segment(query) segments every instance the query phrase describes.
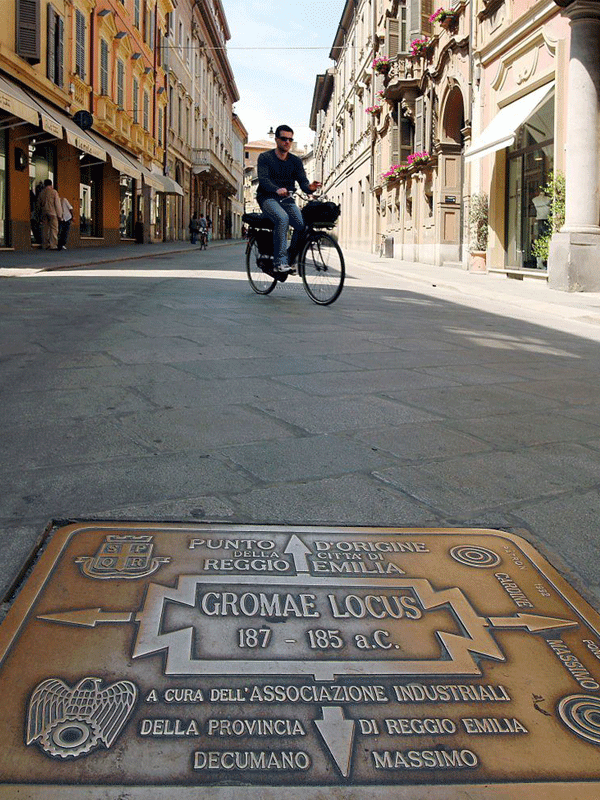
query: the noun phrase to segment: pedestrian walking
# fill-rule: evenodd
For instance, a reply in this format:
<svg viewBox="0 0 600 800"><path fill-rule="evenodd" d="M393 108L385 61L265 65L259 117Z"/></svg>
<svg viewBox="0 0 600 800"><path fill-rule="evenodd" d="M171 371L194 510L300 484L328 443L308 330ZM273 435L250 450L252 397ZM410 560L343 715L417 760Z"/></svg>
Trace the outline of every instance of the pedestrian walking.
<svg viewBox="0 0 600 800"><path fill-rule="evenodd" d="M44 182L44 186L38 198L38 203L40 211L42 232L42 245L44 249L58 250L58 224L62 219L62 206L58 192L54 188L51 180L47 178Z"/></svg>
<svg viewBox="0 0 600 800"><path fill-rule="evenodd" d="M58 245L58 250L67 250L66 245L73 217L73 207L70 202L66 197L61 197L62 219L59 224Z"/></svg>
<svg viewBox="0 0 600 800"><path fill-rule="evenodd" d="M212 221L211 217L207 215L206 218L207 236L207 240L210 241L212 237Z"/></svg>
<svg viewBox="0 0 600 800"><path fill-rule="evenodd" d="M190 240L191 244L196 244L198 234L200 230L200 223L195 212L191 219L189 224Z"/></svg>

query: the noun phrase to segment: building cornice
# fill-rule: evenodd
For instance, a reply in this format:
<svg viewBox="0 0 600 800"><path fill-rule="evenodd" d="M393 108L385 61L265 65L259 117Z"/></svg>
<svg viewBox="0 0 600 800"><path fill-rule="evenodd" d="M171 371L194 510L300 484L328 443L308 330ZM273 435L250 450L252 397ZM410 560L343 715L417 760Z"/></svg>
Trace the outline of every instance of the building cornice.
<svg viewBox="0 0 600 800"><path fill-rule="evenodd" d="M506 27L502 27L501 31L486 45L477 52L482 65L486 66L515 44L521 41L540 28L546 21L560 13L559 9L554 0L544 0L544 2L538 3L533 6Z"/></svg>

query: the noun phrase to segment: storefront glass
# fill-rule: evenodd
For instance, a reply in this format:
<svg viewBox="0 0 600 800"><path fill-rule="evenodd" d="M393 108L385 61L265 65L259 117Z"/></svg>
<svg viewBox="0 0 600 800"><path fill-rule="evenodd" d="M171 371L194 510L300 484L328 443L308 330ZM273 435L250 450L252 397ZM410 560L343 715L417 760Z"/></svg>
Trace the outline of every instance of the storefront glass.
<svg viewBox="0 0 600 800"><path fill-rule="evenodd" d="M6 132L0 132L0 246L4 247L7 246L7 237L6 233L7 221L7 181L6 158Z"/></svg>
<svg viewBox="0 0 600 800"><path fill-rule="evenodd" d="M545 262L535 256L533 245L537 238L546 232L550 207L549 200L541 190L547 183L554 166L554 98L550 98L517 132L514 143L509 149L508 168L507 249L506 267L527 269L546 268Z"/></svg>
<svg viewBox="0 0 600 800"><path fill-rule="evenodd" d="M134 238L134 184L133 179L124 175L120 175L120 234L121 238Z"/></svg>
<svg viewBox="0 0 600 800"><path fill-rule="evenodd" d="M29 146L29 180L32 242L42 245L39 212L36 206L36 200L42 188L45 180L50 179L55 185L55 150L52 145L40 143L39 145L34 139Z"/></svg>
<svg viewBox="0 0 600 800"><path fill-rule="evenodd" d="M80 167L80 235L84 237L102 237L100 194L102 185L103 173L103 165L94 158L86 155L81 158Z"/></svg>

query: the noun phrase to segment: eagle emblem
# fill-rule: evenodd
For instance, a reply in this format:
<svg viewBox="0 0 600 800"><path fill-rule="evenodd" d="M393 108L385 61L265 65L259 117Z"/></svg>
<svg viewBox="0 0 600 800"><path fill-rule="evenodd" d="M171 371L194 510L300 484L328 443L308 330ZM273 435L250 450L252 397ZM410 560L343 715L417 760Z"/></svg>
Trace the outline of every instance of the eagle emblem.
<svg viewBox="0 0 600 800"><path fill-rule="evenodd" d="M132 712L138 695L137 688L131 681L121 680L102 688L102 679L87 676L72 688L57 678L49 678L40 683L33 691L29 702L26 737L27 746L36 742L50 756L65 759L85 755L101 743L108 749L114 743Z"/></svg>

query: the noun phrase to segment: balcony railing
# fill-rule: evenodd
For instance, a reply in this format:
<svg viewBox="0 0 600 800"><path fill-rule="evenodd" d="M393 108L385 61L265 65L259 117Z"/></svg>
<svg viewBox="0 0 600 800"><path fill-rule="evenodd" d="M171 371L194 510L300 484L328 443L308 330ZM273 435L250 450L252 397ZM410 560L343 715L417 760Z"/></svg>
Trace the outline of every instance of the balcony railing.
<svg viewBox="0 0 600 800"><path fill-rule="evenodd" d="M398 95L405 87L417 85L420 81L423 75L424 67L424 58L416 57L400 54L392 62L384 81L384 92L387 99L397 99Z"/></svg>
<svg viewBox="0 0 600 800"><path fill-rule="evenodd" d="M204 169L195 171L207 172L210 179L222 184L230 190L237 190L237 181L229 169L218 157L214 152L207 148L195 149L192 152L192 159L193 167L198 167Z"/></svg>

